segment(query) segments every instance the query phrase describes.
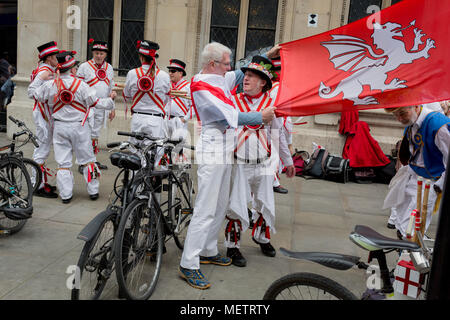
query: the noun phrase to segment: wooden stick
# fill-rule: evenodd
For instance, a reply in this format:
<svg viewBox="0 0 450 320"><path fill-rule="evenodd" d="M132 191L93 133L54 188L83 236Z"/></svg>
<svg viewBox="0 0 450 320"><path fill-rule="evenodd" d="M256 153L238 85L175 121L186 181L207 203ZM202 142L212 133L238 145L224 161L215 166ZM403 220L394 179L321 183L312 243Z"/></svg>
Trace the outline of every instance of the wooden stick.
<svg viewBox="0 0 450 320"><path fill-rule="evenodd" d="M422 177L418 177L417 180L417 191L416 210L416 216L420 216L421 215L422 191L423 179ZM419 243L418 242L417 232L414 232L413 242Z"/></svg>
<svg viewBox="0 0 450 320"><path fill-rule="evenodd" d="M421 222L421 234L423 235L425 231L426 222L427 222L428 205L428 201L431 184L431 183L428 179L425 184L425 187L424 196L422 201L423 205L422 203Z"/></svg>

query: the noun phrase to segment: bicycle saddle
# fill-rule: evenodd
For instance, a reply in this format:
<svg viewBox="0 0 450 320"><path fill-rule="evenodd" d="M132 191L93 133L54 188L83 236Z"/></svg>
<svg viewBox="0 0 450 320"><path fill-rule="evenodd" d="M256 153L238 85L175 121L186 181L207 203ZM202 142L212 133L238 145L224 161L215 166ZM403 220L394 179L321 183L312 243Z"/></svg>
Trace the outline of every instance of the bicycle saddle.
<svg viewBox="0 0 450 320"><path fill-rule="evenodd" d="M419 245L413 242L400 240L386 237L378 233L374 230L369 227L361 225L356 225L354 231L349 235L350 240L362 248L369 251L373 251L385 249L396 249L418 251L416 250L420 249Z"/></svg>
<svg viewBox="0 0 450 320"><path fill-rule="evenodd" d="M280 248L280 252L285 255L292 258L303 260L307 260L318 263L327 267L339 270L345 270L349 269L358 263L360 259L359 257L340 254L323 252L296 252L290 251L284 248Z"/></svg>
<svg viewBox="0 0 450 320"><path fill-rule="evenodd" d="M137 155L129 153L121 152L117 152L110 155L111 164L117 167L122 168L133 170L138 170L142 168L141 160Z"/></svg>

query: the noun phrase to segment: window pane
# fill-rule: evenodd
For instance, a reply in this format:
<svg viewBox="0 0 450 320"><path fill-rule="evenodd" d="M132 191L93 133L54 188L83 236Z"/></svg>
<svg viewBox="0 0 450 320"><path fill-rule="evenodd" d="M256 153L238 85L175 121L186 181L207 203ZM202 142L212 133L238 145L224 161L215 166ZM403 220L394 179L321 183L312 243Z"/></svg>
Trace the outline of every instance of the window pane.
<svg viewBox="0 0 450 320"><path fill-rule="evenodd" d="M145 21L146 5L147 0L123 0L122 3L122 19L140 20Z"/></svg>
<svg viewBox="0 0 450 320"><path fill-rule="evenodd" d="M246 57L253 51L261 49L267 47L273 47L275 40L275 31L267 30L255 30L247 29L246 47L245 54Z"/></svg>
<svg viewBox="0 0 450 320"><path fill-rule="evenodd" d="M114 10L114 0L89 0L89 18L104 18L111 19L113 18Z"/></svg>
<svg viewBox="0 0 450 320"><path fill-rule="evenodd" d="M392 0L391 3L391 5L393 5L401 1L402 0Z"/></svg>
<svg viewBox="0 0 450 320"><path fill-rule="evenodd" d="M263 0L265 1L257 0L250 0L248 19L248 28L258 28L271 29L275 30L277 21L278 0Z"/></svg>
<svg viewBox="0 0 450 320"><path fill-rule="evenodd" d="M372 5L376 5L377 6L381 9L382 4L382 0L351 0L350 7L349 15L348 19L348 23L350 23L363 18L369 15L367 12L368 7Z"/></svg>
<svg viewBox="0 0 450 320"><path fill-rule="evenodd" d="M210 41L213 42L218 42L226 46L231 49L232 53L231 58L231 64L232 68L233 68L235 60L235 56L237 44L238 30L237 28L211 28L210 37Z"/></svg>
<svg viewBox="0 0 450 320"><path fill-rule="evenodd" d="M239 23L240 6L241 0L213 0L212 5L212 13L211 26L233 26L237 27Z"/></svg>
<svg viewBox="0 0 450 320"><path fill-rule="evenodd" d="M119 70L120 68L119 75L122 76L126 76L128 70L138 67L140 64L137 51L136 46L138 40L143 40L144 34L144 22L131 22L123 21L121 28L120 47L120 51Z"/></svg>

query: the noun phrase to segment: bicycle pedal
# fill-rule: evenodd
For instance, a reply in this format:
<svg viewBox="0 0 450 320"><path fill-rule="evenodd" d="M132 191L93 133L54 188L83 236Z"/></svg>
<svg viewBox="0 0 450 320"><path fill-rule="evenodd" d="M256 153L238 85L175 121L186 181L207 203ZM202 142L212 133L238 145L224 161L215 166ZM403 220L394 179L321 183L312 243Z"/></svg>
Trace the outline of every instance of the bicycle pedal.
<svg viewBox="0 0 450 320"><path fill-rule="evenodd" d="M187 208L183 208L185 209L181 209L181 214L191 214L193 213L193 209Z"/></svg>

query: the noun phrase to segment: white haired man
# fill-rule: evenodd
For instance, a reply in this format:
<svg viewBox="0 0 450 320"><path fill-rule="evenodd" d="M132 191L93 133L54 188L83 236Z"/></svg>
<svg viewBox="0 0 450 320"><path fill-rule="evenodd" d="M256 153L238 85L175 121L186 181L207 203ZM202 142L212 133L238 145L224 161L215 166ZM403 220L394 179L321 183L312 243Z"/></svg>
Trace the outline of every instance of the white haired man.
<svg viewBox="0 0 450 320"><path fill-rule="evenodd" d="M191 83L191 94L196 115L202 126L202 130L199 141L196 146L196 151L198 166L198 190L193 215L189 226L179 269L181 277L187 281L193 288L206 289L211 285L200 270L200 263L226 266L231 264L231 259L220 255L217 246L219 229L224 221L229 199L233 156L234 130L227 130L227 128L236 128L240 125L259 125L270 122L274 117L274 107L269 107L260 112L241 113L236 110L232 101L230 92L236 85L238 78L236 72L229 72L231 68L230 62L231 50L221 44L213 42L205 46L201 55L202 71L194 77ZM239 69L241 80L243 75Z"/></svg>

